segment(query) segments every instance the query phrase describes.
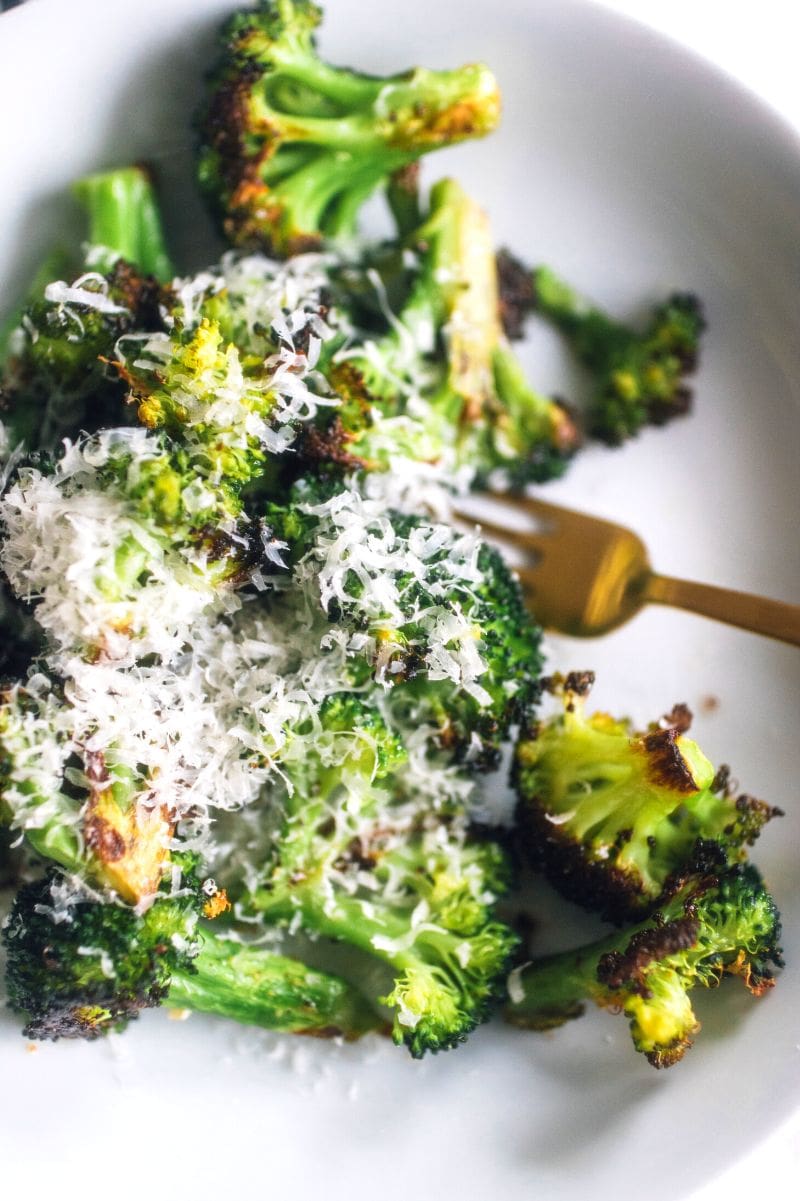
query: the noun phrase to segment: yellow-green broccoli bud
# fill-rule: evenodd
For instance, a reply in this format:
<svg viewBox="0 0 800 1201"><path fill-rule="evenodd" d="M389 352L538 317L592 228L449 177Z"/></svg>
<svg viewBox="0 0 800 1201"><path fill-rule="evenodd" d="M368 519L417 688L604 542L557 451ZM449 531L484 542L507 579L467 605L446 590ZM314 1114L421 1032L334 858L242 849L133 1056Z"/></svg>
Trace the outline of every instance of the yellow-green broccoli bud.
<svg viewBox="0 0 800 1201"><path fill-rule="evenodd" d="M699 844L717 847L728 862L742 860L766 821L780 812L750 796L731 796L727 768L717 772L697 744L685 734L692 718L686 706L677 706L665 720L639 732L628 722L603 713L584 714L584 699L593 679L592 673L575 673L553 686L562 692L563 712L524 731L516 749L514 777L519 799L517 812L519 848L563 894L618 921L651 909L675 872L680 872Z"/></svg>

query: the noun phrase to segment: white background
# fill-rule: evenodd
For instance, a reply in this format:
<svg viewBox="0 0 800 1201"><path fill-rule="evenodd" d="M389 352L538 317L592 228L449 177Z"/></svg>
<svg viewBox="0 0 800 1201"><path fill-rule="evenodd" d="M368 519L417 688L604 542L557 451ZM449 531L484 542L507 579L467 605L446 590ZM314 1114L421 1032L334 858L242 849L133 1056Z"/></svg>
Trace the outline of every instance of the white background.
<svg viewBox="0 0 800 1201"><path fill-rule="evenodd" d="M800 3L796 0L677 0L602 0L604 7L626 14L693 49L755 92L790 123L800 136L800 74L797 67L800 48ZM739 1201L776 1192L779 1197L794 1197L800 1187L800 1113L757 1150L693 1196L690 1201ZM798 1035L800 1039L800 1002L798 998Z"/></svg>

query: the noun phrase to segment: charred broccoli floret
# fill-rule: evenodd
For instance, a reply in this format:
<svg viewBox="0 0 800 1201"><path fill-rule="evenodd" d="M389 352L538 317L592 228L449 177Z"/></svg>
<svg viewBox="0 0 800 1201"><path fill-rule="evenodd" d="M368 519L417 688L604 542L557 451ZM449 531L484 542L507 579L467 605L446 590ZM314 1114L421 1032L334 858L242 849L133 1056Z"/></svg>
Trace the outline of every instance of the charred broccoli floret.
<svg viewBox="0 0 800 1201"><path fill-rule="evenodd" d="M592 673L573 674L554 686L563 692L564 712L523 732L516 751L514 775L518 796L518 839L523 852L564 895L619 921L651 908L675 873L680 873L698 845L717 848L727 863L743 859L766 821L781 811L747 795L732 796L726 767L717 772L695 742L686 736L692 716L685 706L676 706L666 719L639 733L629 722L603 713L584 715L584 700L593 679Z"/></svg>
<svg viewBox="0 0 800 1201"><path fill-rule="evenodd" d="M459 806L438 813L418 801L407 787L404 748L382 719L359 695L345 694L328 699L319 712L319 731L310 747L306 738L284 752L281 766L290 784L283 801L283 825L275 841L274 858L261 886L244 903L273 923L300 923L306 930L347 945L388 965L393 982L388 994L378 999L392 1010L394 1042L407 1045L414 1057L458 1045L488 1013L517 940L509 928L491 917L491 902L507 884L507 868L497 845L471 841Z"/></svg>
<svg viewBox="0 0 800 1201"><path fill-rule="evenodd" d="M111 365L119 338L135 329L156 331L164 327L163 309L171 297L165 283L172 275L152 186L144 169L131 167L83 179L73 189L87 211L88 224L84 263L57 265L69 272L66 280L53 276L56 264L48 263L48 278L40 281L9 341L0 396L12 443L22 442L28 449L51 448L64 436L110 424L125 424L124 383Z"/></svg>
<svg viewBox="0 0 800 1201"><path fill-rule="evenodd" d="M539 267L533 273L536 310L561 331L581 362L589 369L593 380L593 392L588 409L587 428L591 435L613 446L635 435L646 424L660 425L689 411L692 395L686 380L697 367L700 339L706 325L699 299L690 293L676 293L656 309L642 333L616 321L581 298L549 268Z"/></svg>
<svg viewBox="0 0 800 1201"><path fill-rule="evenodd" d="M313 38L322 14L309 0L273 0L234 16L224 29L222 55L212 80L210 100L200 118L199 180L231 242L239 246L264 247L283 256L318 247L322 240L352 234L359 208L376 187L427 152L490 132L498 122L500 102L496 82L486 66L472 64L453 71L429 71L419 68L384 79L330 66L319 60Z"/></svg>
<svg viewBox="0 0 800 1201"><path fill-rule="evenodd" d="M343 351L330 377L351 406L339 415L349 435L348 450L368 462L386 465L397 455L472 469L479 484L498 472L511 485L541 482L561 474L581 440L574 420L561 403L535 393L502 332L495 252L487 217L454 180L443 180L432 188L429 215L407 243L419 256L408 296L384 337L364 337L364 345Z"/></svg>
<svg viewBox="0 0 800 1201"><path fill-rule="evenodd" d="M213 1014L278 1031L354 1037L381 1026L381 1020L356 991L340 979L273 952L215 933L201 917L220 908L220 898L213 880L201 881L191 856L181 856L182 872L179 886L172 893L164 886L145 912L99 899L53 870L41 879L21 887L2 935L7 954L6 985L12 1009L26 1015L25 1037L40 1039L77 1038L94 1039L114 1030L121 1030L144 1009L165 1004Z"/></svg>
<svg viewBox="0 0 800 1201"><path fill-rule="evenodd" d="M615 933L590 945L534 961L512 977L506 1017L515 1024L532 1029L548 1029L582 1013L584 1000L623 1014L629 1019L634 1046L657 1068L672 1066L684 1055L699 1027L689 995L694 987L715 987L726 974L741 976L750 993L758 997L774 984L773 969L781 966L779 913L757 870L751 865L739 865L711 875L690 871L659 904L659 910L637 926Z"/></svg>
<svg viewBox="0 0 800 1201"><path fill-rule="evenodd" d="M19 684L0 689L0 823L25 836L25 845L39 857L112 893L135 906L158 889L169 858L169 846L174 824L163 807L142 803L147 784L111 746L104 751L86 748L84 731L76 730L76 710L65 701L63 686L51 682L41 673L26 686Z"/></svg>
<svg viewBox="0 0 800 1201"><path fill-rule="evenodd" d="M79 1037L91 1038L123 1026L142 1009L160 1004L168 992L172 973L190 970L199 948L197 926L201 910L200 885L193 862L184 864L179 895L160 894L141 916L129 905L101 901L52 868L45 877L21 887L2 935L7 954L7 988L12 1009L28 1014L27 1036L40 1038ZM66 903L71 889L77 900Z"/></svg>

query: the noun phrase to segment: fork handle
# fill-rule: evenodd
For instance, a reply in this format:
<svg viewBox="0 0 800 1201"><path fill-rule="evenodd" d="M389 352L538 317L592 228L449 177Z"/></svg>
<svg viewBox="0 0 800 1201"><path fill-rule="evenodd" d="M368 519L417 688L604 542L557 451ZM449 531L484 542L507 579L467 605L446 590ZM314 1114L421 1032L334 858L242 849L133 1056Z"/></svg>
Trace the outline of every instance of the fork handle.
<svg viewBox="0 0 800 1201"><path fill-rule="evenodd" d="M741 592L652 573L646 580L642 599L648 602L667 605L689 611L800 647L800 606L772 600Z"/></svg>

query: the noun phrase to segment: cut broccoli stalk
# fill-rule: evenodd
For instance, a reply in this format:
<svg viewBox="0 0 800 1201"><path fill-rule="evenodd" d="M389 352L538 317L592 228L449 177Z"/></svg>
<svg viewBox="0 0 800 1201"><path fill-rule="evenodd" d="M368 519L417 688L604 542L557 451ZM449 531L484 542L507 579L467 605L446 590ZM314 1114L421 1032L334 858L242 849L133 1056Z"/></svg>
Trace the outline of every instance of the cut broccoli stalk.
<svg viewBox="0 0 800 1201"><path fill-rule="evenodd" d="M453 461L453 466L472 468L477 484L499 475L513 487L560 476L581 440L575 421L560 402L539 395L530 387L501 327L496 258L487 217L454 180L442 180L432 189L428 216L409 241L419 260L409 294L388 335L342 354L342 376L332 375L334 385L361 397L361 409L353 407L354 425L348 429L348 450L368 463L385 466L398 454L426 461ZM383 419L373 425L368 416L376 408Z"/></svg>
<svg viewBox="0 0 800 1201"><path fill-rule="evenodd" d="M163 284L169 282L175 274L167 248L160 213L149 174L144 167L131 166L89 176L77 182L72 189L85 210L88 222L86 243L89 253L89 265L104 274L109 273L119 258L136 267L141 274L153 277Z"/></svg>
<svg viewBox="0 0 800 1201"><path fill-rule="evenodd" d="M525 1028L548 1029L581 1014L585 1000L627 1016L635 1047L657 1068L669 1067L683 1057L699 1027L689 995L693 987L715 987L725 973L741 976L752 995L759 996L774 984L773 968L781 967L779 914L755 867L741 864L717 875L691 874L675 884L675 890L648 920L584 947L535 960L516 974L506 1012L509 1021Z"/></svg>
<svg viewBox="0 0 800 1201"><path fill-rule="evenodd" d="M263 247L284 256L315 248L324 240L352 234L360 206L379 185L431 150L490 132L498 122L500 104L497 84L486 66L472 64L453 71L429 71L419 68L384 79L330 66L318 59L313 36L322 15L309 0L265 0L255 10L237 13L223 30L222 56L212 82L211 97L200 119L201 140L198 177L228 237L235 245Z"/></svg>
<svg viewBox="0 0 800 1201"><path fill-rule="evenodd" d="M276 841L275 859L262 885L244 902L271 923L300 923L305 930L344 943L390 966L395 983L387 996L373 998L393 1010L393 1041L406 1045L415 1057L457 1046L491 1010L517 939L510 929L491 917L490 904L507 883L504 857L494 844L473 843L467 838L464 821L454 813L438 815L394 801L387 789L395 772L401 779L405 752L363 697L343 695L327 701L320 712L321 734L316 752L295 760L290 750L283 755L282 768L293 787L284 800L284 822Z"/></svg>
<svg viewBox="0 0 800 1201"><path fill-rule="evenodd" d="M51 272L69 265L63 260L50 260L37 277L36 288L9 339L0 395L12 445L21 442L28 450L51 449L65 436L74 437L79 430L129 424L124 403L125 383L109 365L120 337L133 329L157 331L164 327L163 310L169 294L159 281L171 278L172 270L165 247L153 187L144 168L130 167L90 177L73 186L87 213L87 258L81 268L72 266L66 280Z"/></svg>
<svg viewBox="0 0 800 1201"><path fill-rule="evenodd" d="M7 950L7 984L11 1008L28 1016L24 1036L39 1039L81 1038L90 1040L122 1028L143 1009L164 1004L213 1014L278 1031L353 1038L382 1027L382 1020L353 988L342 980L260 947L244 945L197 923L210 904L208 880L204 888L186 856L180 892L173 896L163 891L144 912L84 895L56 872L21 888L2 936Z"/></svg>
<svg viewBox="0 0 800 1201"><path fill-rule="evenodd" d="M675 872L680 872L697 847L717 848L727 862L742 860L767 820L781 812L749 796L731 796L727 768L717 772L695 742L685 736L692 717L685 706L676 706L667 719L637 733L629 722L601 713L585 716L583 702L593 679L592 673L576 674L551 684L562 693L564 712L524 733L517 747L513 779L519 796L517 837L522 851L567 896L613 920L624 920L653 906Z"/></svg>
<svg viewBox="0 0 800 1201"><path fill-rule="evenodd" d="M637 434L644 424L660 425L689 411L692 395L686 381L697 367L700 338L705 326L700 302L693 294L677 293L655 309L647 327L640 333L615 320L582 299L548 267L538 267L533 274L536 310L561 331L579 359L594 377L587 422L588 433L613 446Z"/></svg>
<svg viewBox="0 0 800 1201"><path fill-rule="evenodd" d="M198 955L192 962L192 972L173 972L167 1001L169 1005L207 1013L275 1031L354 1039L369 1031L382 1029L384 1021L356 989L337 976L314 969L299 961L258 947L245 945L204 931Z"/></svg>

